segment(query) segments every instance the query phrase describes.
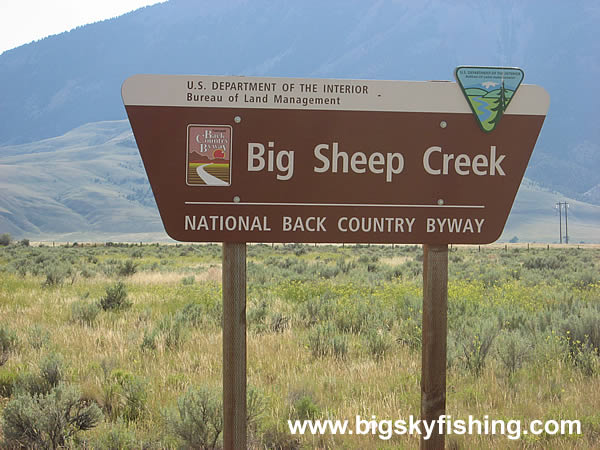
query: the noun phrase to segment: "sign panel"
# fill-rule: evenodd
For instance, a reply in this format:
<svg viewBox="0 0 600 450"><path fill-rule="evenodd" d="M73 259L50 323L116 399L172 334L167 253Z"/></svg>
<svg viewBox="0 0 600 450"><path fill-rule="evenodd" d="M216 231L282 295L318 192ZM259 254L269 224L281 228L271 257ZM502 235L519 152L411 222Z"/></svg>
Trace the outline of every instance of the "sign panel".
<svg viewBox="0 0 600 450"><path fill-rule="evenodd" d="M501 125L487 134L480 130L458 85L450 82L420 82L239 77L135 75L124 82L122 96L167 234L179 241L198 242L473 243L490 243L500 236L549 106L549 95L539 86L523 85L504 113Z"/></svg>

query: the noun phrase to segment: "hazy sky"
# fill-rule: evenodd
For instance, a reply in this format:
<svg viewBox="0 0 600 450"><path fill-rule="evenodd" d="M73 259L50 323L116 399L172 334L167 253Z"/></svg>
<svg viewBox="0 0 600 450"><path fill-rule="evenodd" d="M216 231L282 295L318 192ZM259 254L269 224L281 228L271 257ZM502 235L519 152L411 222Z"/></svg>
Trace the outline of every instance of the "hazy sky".
<svg viewBox="0 0 600 450"><path fill-rule="evenodd" d="M70 30L78 26L118 16L144 6L162 2L158 0L0 0L0 53L5 51L44 37Z"/></svg>

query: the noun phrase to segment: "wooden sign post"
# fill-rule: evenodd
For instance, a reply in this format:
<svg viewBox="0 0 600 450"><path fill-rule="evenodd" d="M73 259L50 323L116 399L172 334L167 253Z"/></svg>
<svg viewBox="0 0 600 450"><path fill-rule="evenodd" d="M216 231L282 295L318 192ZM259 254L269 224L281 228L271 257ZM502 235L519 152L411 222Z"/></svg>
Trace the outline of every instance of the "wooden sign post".
<svg viewBox="0 0 600 450"><path fill-rule="evenodd" d="M224 417L223 440L225 449L247 449L246 398L246 243L226 243L223 246L222 281L223 309L223 407Z"/></svg>
<svg viewBox="0 0 600 450"><path fill-rule="evenodd" d="M421 379L421 420L430 423L445 414L446 402L447 300L448 262L448 245L432 245L424 244L423 249L423 300L422 323L422 356ZM421 438L421 449L426 450L444 449L445 435L440 433L436 426L430 439L425 439L422 433Z"/></svg>
<svg viewBox="0 0 600 450"><path fill-rule="evenodd" d="M224 448L243 449L246 445L246 384L245 243L403 243L424 244L422 418L433 421L445 412L446 323L448 244L484 244L499 239L548 110L550 97L542 87L522 84L522 70L462 67L455 72L459 83L170 75L134 75L123 82L122 97L166 232L175 240L187 242L223 242L223 348ZM444 436L439 434L421 444L423 448L443 448Z"/></svg>

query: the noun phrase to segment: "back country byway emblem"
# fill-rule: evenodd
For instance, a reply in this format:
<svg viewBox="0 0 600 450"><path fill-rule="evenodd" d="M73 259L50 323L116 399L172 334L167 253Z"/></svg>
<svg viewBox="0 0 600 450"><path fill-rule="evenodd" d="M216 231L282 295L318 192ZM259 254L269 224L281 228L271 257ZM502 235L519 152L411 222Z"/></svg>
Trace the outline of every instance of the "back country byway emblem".
<svg viewBox="0 0 600 450"><path fill-rule="evenodd" d="M491 132L496 128L504 112L514 96L524 77L524 72L518 68L488 67L470 67L462 66L455 69L455 76L474 114L481 129L485 132Z"/></svg>
<svg viewBox="0 0 600 450"><path fill-rule="evenodd" d="M200 125L190 124L187 128L187 160L186 183L191 186L230 186L231 182L230 164L232 143L232 127L227 125Z"/></svg>

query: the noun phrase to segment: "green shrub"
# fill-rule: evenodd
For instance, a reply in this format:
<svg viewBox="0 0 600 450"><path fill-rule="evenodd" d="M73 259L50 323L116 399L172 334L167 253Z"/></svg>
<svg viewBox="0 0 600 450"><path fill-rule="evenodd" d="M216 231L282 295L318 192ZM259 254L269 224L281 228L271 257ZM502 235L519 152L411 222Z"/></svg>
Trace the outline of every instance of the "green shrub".
<svg viewBox="0 0 600 450"><path fill-rule="evenodd" d="M78 322L85 325L91 326L95 321L102 308L99 303L83 300L82 300L71 303L71 320L74 322Z"/></svg>
<svg viewBox="0 0 600 450"><path fill-rule="evenodd" d="M573 283L574 287L581 289L590 289L591 287L600 283L600 276L596 268L596 270L587 269L577 274Z"/></svg>
<svg viewBox="0 0 600 450"><path fill-rule="evenodd" d="M389 332L381 330L375 330L373 329L366 333L363 338L365 342L368 351L371 356L377 360L382 359L392 346L392 340L390 337Z"/></svg>
<svg viewBox="0 0 600 450"><path fill-rule="evenodd" d="M182 321L190 325L194 326L198 326L202 324L207 318L207 313L204 305L197 303L189 303L181 310L177 314L177 318Z"/></svg>
<svg viewBox="0 0 600 450"><path fill-rule="evenodd" d="M51 353L42 358L39 364L40 374L41 378L52 388L56 387L64 379L64 360L61 354L55 353Z"/></svg>
<svg viewBox="0 0 600 450"><path fill-rule="evenodd" d="M49 393L51 389L47 382L43 379L39 373L32 373L28 371L24 371L19 373L14 385L14 392L19 394L40 395L45 395Z"/></svg>
<svg viewBox="0 0 600 450"><path fill-rule="evenodd" d="M12 396L14 389L19 377L18 371L8 369L4 368L6 369L0 370L0 397L8 398Z"/></svg>
<svg viewBox="0 0 600 450"><path fill-rule="evenodd" d="M131 374L127 373L121 377L114 376L121 386L125 402L122 414L123 419L128 422L138 420L144 416L146 409L147 394L146 387L146 383L140 378Z"/></svg>
<svg viewBox="0 0 600 450"><path fill-rule="evenodd" d="M103 405L106 413L111 420L115 421L121 419L128 423L137 421L144 416L146 410L147 392L145 388L146 384L142 379L127 371L116 369L112 371L103 384Z"/></svg>
<svg viewBox="0 0 600 450"><path fill-rule="evenodd" d="M391 281L402 278L403 270L401 266L395 266L393 267L389 267L385 269L384 273L384 277L387 281Z"/></svg>
<svg viewBox="0 0 600 450"><path fill-rule="evenodd" d="M335 317L335 323L338 329L343 332L358 333L370 327L371 321L373 323L374 315L378 313L377 309L366 299L362 298L358 298L349 305L337 305Z"/></svg>
<svg viewBox="0 0 600 450"><path fill-rule="evenodd" d="M282 332L288 327L289 323L289 318L283 315L282 313L276 312L271 316L270 321L270 327L271 331L278 333Z"/></svg>
<svg viewBox="0 0 600 450"><path fill-rule="evenodd" d="M307 327L311 327L316 324L322 322L326 322L335 316L335 305L333 300L327 295L321 295L317 298L312 298L302 303L300 307L299 314L301 319Z"/></svg>
<svg viewBox="0 0 600 450"><path fill-rule="evenodd" d="M268 307L267 302L263 300L256 306L252 305L247 312L247 323L249 328L259 332L266 331L266 320L268 313Z"/></svg>
<svg viewBox="0 0 600 450"><path fill-rule="evenodd" d="M498 326L491 321L478 321L463 328L458 335L459 346L462 351L462 358L465 365L468 370L477 376L481 375L486 363L487 358L493 343L499 332Z"/></svg>
<svg viewBox="0 0 600 450"><path fill-rule="evenodd" d="M66 277L68 276L68 270L62 265L53 264L45 270L46 279L43 284L44 287L55 287L61 285Z"/></svg>
<svg viewBox="0 0 600 450"><path fill-rule="evenodd" d="M118 261L117 261L113 259L110 259L101 264L100 268L103 274L107 276L108 277L113 277L117 275L119 270L119 266Z"/></svg>
<svg viewBox="0 0 600 450"><path fill-rule="evenodd" d="M421 262L423 258L422 254L419 254L418 257L414 257L419 260L417 261L413 260L407 261L400 266L402 273L405 273L410 276L415 277L422 275L422 268L423 266Z"/></svg>
<svg viewBox="0 0 600 450"><path fill-rule="evenodd" d="M97 439L91 443L91 448L110 450L135 450L142 448L138 440L134 431L129 429L125 423L121 421L114 424Z"/></svg>
<svg viewBox="0 0 600 450"><path fill-rule="evenodd" d="M408 347L413 350L417 350L421 349L422 339L422 325L420 320L416 320L412 318L408 318L399 322L399 333L396 341L400 344L406 345Z"/></svg>
<svg viewBox="0 0 600 450"><path fill-rule="evenodd" d="M587 376L593 376L598 370L600 363L598 360L597 349L593 347L587 338L583 341L576 341L570 345L570 361L583 372Z"/></svg>
<svg viewBox="0 0 600 450"><path fill-rule="evenodd" d="M181 309L175 315L177 319L182 321L184 324L193 326L208 325L213 325L220 326L222 322L222 296L220 284L213 282L198 284L192 288L183 290L187 298L193 298L194 300L188 303Z"/></svg>
<svg viewBox="0 0 600 450"><path fill-rule="evenodd" d="M36 324L30 326L28 332L28 341L32 348L36 349L40 349L48 345L50 341L50 332L46 329Z"/></svg>
<svg viewBox="0 0 600 450"><path fill-rule="evenodd" d="M87 279L93 278L96 274L94 270L91 269L87 266L86 266L81 269L81 276Z"/></svg>
<svg viewBox="0 0 600 450"><path fill-rule="evenodd" d="M298 247L294 249L294 252L295 256L300 256L307 253L307 249L303 246L301 244L298 244L297 243Z"/></svg>
<svg viewBox="0 0 600 450"><path fill-rule="evenodd" d="M334 278L338 276L340 274L340 270L337 266L325 265L320 265L322 266L315 267L316 273L315 275L319 278L328 279Z"/></svg>
<svg viewBox="0 0 600 450"><path fill-rule="evenodd" d="M524 261L523 266L528 269L541 270L556 270L568 266L569 263L566 256L563 254L551 254L549 255L537 256L533 256L528 258Z"/></svg>
<svg viewBox="0 0 600 450"><path fill-rule="evenodd" d="M320 409L315 403L310 395L306 394L296 400L293 405L293 413L291 414L295 419L302 420L314 420L320 417L321 413Z"/></svg>
<svg viewBox="0 0 600 450"><path fill-rule="evenodd" d="M265 407L264 399L260 391L256 388L252 386L248 386L247 391L247 421L248 429L253 432L256 432L260 419L264 413Z"/></svg>
<svg viewBox="0 0 600 450"><path fill-rule="evenodd" d="M140 347L141 351L156 350L157 346L156 341L157 335L158 333L156 329L150 331L145 329L144 334Z"/></svg>
<svg viewBox="0 0 600 450"><path fill-rule="evenodd" d="M164 317L157 325L155 331L155 336L163 339L165 347L171 350L178 349L184 341L187 335L187 330L184 325L186 324L181 318L176 315L175 317L171 316Z"/></svg>
<svg viewBox="0 0 600 450"><path fill-rule="evenodd" d="M529 358L533 347L530 340L517 331L505 331L499 335L496 344L496 351L499 359L504 369L509 376L513 375Z"/></svg>
<svg viewBox="0 0 600 450"><path fill-rule="evenodd" d="M128 260L119 266L118 271L118 275L123 277L130 276L136 273L137 269L137 264L135 263L131 260Z"/></svg>
<svg viewBox="0 0 600 450"><path fill-rule="evenodd" d="M504 277L504 273L502 269L495 266L491 266L493 267L488 267L484 269L482 268L480 274L478 278L482 281L485 287L492 287L500 284Z"/></svg>
<svg viewBox="0 0 600 450"><path fill-rule="evenodd" d="M125 286L123 282L118 282L113 285L106 288L106 295L100 299L100 305L104 311L110 310L114 311L117 310L121 310L129 308L132 304L127 298L127 291Z"/></svg>
<svg viewBox="0 0 600 450"><path fill-rule="evenodd" d="M598 356L598 349L593 347L588 337L586 336L583 341L577 339L573 339L569 336L563 341L566 341L567 356L566 359L582 372L585 376L592 376L597 372L600 366L600 360Z"/></svg>
<svg viewBox="0 0 600 450"><path fill-rule="evenodd" d="M600 347L600 315L599 306L591 305L582 305L580 302L573 305L573 313L568 315L562 322L560 326L560 331L569 344L571 354L579 350L576 348L585 342L590 348L598 354Z"/></svg>
<svg viewBox="0 0 600 450"><path fill-rule="evenodd" d="M351 261L347 261L343 258L341 258L336 260L336 266L340 273L347 274L356 267L356 263L354 261L350 260Z"/></svg>
<svg viewBox="0 0 600 450"><path fill-rule="evenodd" d="M367 264L367 271L371 273L372 272L378 272L380 268L380 265L376 263L370 263L372 264Z"/></svg>
<svg viewBox="0 0 600 450"><path fill-rule="evenodd" d="M16 334L13 330L6 327L0 324L0 366L4 365L7 361L9 357L10 353L14 352L18 346L19 342Z"/></svg>
<svg viewBox="0 0 600 450"><path fill-rule="evenodd" d="M181 279L181 281L184 286L186 286L193 285L195 282L195 276L193 275L185 277Z"/></svg>
<svg viewBox="0 0 600 450"><path fill-rule="evenodd" d="M10 245L11 241L11 237L9 233L2 233L4 234L0 234L0 246L6 246Z"/></svg>
<svg viewBox="0 0 600 450"><path fill-rule="evenodd" d="M317 325L311 329L308 336L309 348L314 357L319 357L332 356L338 358L345 358L348 351L348 342L346 336L338 333L336 328L333 323L327 321L326 323Z"/></svg>
<svg viewBox="0 0 600 450"><path fill-rule="evenodd" d="M366 255L362 254L358 259L358 263L362 265L366 265L370 263L376 263L379 261L379 257L376 255Z"/></svg>
<svg viewBox="0 0 600 450"><path fill-rule="evenodd" d="M15 270L21 277L25 277L27 275L28 271L31 271L30 264L27 260L23 259L19 260L16 260L14 264Z"/></svg>
<svg viewBox="0 0 600 450"><path fill-rule="evenodd" d="M19 393L24 393L30 395L47 395L64 380L64 361L61 355L56 353L51 353L42 358L38 366L39 373L24 372L20 373L15 383L15 391Z"/></svg>
<svg viewBox="0 0 600 450"><path fill-rule="evenodd" d="M61 384L46 395L19 394L8 403L2 413L2 427L6 446L34 448L49 448L56 449L66 447L74 436L80 431L87 430L97 426L102 419L102 412L95 403L91 403L82 399L80 390L73 386L68 386Z"/></svg>
<svg viewBox="0 0 600 450"><path fill-rule="evenodd" d="M223 410L220 398L220 394L206 388L192 389L179 397L177 404L177 411L171 413L168 417L168 422L172 430L179 438L183 440L187 447L197 449L217 449L223 428Z"/></svg>
<svg viewBox="0 0 600 450"><path fill-rule="evenodd" d="M291 435L287 424L270 423L264 426L260 440L260 448L294 450L300 449L301 447L298 437Z"/></svg>
<svg viewBox="0 0 600 450"><path fill-rule="evenodd" d="M451 253L449 257L450 262L454 264L460 263L463 262L464 258L463 256L456 253Z"/></svg>

